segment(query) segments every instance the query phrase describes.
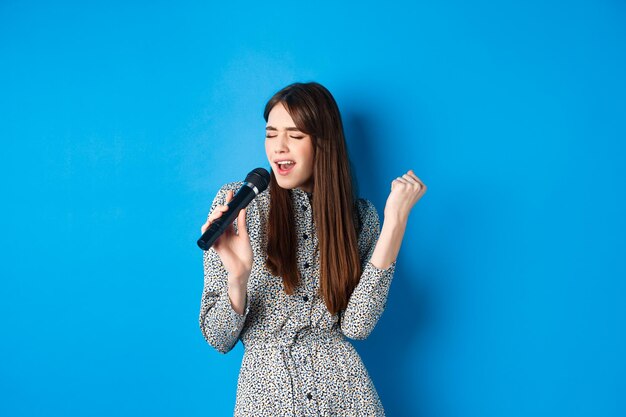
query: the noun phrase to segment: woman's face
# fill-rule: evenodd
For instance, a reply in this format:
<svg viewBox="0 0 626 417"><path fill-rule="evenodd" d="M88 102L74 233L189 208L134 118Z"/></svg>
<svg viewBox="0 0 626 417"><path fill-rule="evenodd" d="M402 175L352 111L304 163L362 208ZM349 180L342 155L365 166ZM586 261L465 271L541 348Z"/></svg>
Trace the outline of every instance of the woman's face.
<svg viewBox="0 0 626 417"><path fill-rule="evenodd" d="M266 154L279 186L285 189L298 188L307 192L312 192L313 186L313 167L314 151L311 137L297 129L291 117L282 103L278 103L270 111L266 127L266 135L265 146Z"/></svg>

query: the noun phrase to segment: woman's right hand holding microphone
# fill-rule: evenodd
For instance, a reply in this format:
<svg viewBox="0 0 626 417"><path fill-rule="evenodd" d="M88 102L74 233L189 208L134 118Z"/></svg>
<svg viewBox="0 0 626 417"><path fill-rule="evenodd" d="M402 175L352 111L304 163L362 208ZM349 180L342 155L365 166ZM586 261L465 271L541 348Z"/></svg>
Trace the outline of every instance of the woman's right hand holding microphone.
<svg viewBox="0 0 626 417"><path fill-rule="evenodd" d="M235 232L233 224L230 224L224 232L215 242L212 246L218 254L228 274L228 292L232 307L238 314L243 315L246 300L247 284L252 267L253 261L253 254L246 225L246 209L242 209L237 216L238 232ZM218 205L209 216L207 221L201 228L201 232L204 233L212 223L228 210L228 205ZM226 203L230 202L233 198L234 192L230 189L226 195Z"/></svg>

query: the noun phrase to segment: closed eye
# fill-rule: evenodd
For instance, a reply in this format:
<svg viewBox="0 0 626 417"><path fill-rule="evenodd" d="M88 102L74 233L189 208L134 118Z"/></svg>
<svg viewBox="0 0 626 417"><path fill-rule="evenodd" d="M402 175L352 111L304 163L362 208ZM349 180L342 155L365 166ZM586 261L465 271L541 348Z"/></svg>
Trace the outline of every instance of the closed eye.
<svg viewBox="0 0 626 417"><path fill-rule="evenodd" d="M305 137L303 136L290 136L290 138L295 139L302 139ZM266 135L266 138L274 138L278 136L279 135Z"/></svg>

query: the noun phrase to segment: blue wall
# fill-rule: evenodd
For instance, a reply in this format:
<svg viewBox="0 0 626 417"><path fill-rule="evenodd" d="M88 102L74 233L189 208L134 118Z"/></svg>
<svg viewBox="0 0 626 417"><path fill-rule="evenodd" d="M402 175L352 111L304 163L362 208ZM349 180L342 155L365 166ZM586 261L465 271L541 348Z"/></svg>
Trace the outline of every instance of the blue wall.
<svg viewBox="0 0 626 417"><path fill-rule="evenodd" d="M2 182L0 292L0 416L216 416L231 415L242 346L223 356L206 345L196 324L202 287L202 253L194 244L216 189L225 182L242 179L252 167L265 166L263 105L276 90L293 81L317 80L333 91L342 111L362 195L374 202L381 215L391 179L412 167L430 188L412 213L386 311L369 340L357 344L390 416L450 417L555 416L624 416L626 380L626 232L624 191L626 150L626 5L618 1L447 2L319 3L267 2L250 4L138 2L67 3L1 2L0 9L0 177Z"/></svg>

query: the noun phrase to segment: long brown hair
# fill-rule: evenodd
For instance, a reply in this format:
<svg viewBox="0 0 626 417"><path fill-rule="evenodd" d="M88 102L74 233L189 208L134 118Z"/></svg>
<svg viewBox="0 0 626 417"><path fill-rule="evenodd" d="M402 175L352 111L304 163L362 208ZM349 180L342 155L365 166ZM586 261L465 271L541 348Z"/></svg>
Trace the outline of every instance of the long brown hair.
<svg viewBox="0 0 626 417"><path fill-rule="evenodd" d="M355 196L343 126L338 106L330 92L317 82L291 84L279 91L267 102L263 117L268 120L269 114L275 105L282 103L300 131L311 136L314 150L312 208L319 244L320 266L320 292L330 313L335 314L347 307L348 300L360 278L361 268L357 243ZM292 294L300 280L296 259L297 239L289 190L280 188L272 171L270 183L271 203L268 222L267 266L273 274L282 277L286 294Z"/></svg>

